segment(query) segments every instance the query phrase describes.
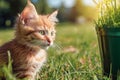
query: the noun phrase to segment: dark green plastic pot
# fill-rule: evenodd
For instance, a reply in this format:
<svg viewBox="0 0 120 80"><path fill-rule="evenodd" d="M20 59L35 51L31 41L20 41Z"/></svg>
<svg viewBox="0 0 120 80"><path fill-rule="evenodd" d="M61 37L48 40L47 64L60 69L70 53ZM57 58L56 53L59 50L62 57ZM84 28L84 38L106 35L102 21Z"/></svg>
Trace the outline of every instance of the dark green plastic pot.
<svg viewBox="0 0 120 80"><path fill-rule="evenodd" d="M102 64L103 70L103 74L107 76L110 76L108 75L112 74L112 80L117 80L117 74L120 69L120 28L106 28L96 27L97 37L98 35L98 41L100 52Z"/></svg>

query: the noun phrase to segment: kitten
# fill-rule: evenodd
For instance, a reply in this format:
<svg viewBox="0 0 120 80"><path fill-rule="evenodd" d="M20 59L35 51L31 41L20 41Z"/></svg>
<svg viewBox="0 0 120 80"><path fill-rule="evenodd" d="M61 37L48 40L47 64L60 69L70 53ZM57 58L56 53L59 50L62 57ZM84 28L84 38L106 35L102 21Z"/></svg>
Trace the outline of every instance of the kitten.
<svg viewBox="0 0 120 80"><path fill-rule="evenodd" d="M33 4L28 0L27 4L23 11L22 12L18 17L15 27L16 27L15 38L11 41L7 43L0 47L0 65L5 63L6 65L8 62L8 56L7 52L10 51L10 54L13 61L12 65L13 69L13 74L15 74L17 78L24 79L22 78L26 78L30 80L35 80L35 78L36 74L44 63L45 63L47 55L45 49L52 45L54 40L55 40L55 23L58 21L56 17L58 12L59 11L56 11L49 15L38 15L35 8Z"/></svg>

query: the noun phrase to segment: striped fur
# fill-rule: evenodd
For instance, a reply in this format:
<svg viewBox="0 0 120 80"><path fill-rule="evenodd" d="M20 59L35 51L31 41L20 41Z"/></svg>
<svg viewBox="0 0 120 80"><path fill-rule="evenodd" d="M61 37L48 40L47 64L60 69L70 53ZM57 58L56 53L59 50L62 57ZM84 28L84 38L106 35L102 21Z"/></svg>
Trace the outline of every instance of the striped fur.
<svg viewBox="0 0 120 80"><path fill-rule="evenodd" d="M11 57L13 62L12 64L13 70L13 74L15 74L17 78L23 79L24 78L28 78L30 80L35 80L35 77L37 73L42 66L46 61L47 57L45 49L46 51L46 47L47 48L52 45L54 40L55 40L55 22L57 21L56 14L57 16L57 11L56 11L49 15L38 15L35 8L33 4L28 0L27 6L25 8L22 12L17 19L15 28L16 26L15 38L11 41L5 44L0 47L0 65L9 63L8 62L8 58L7 51L10 51Z"/></svg>

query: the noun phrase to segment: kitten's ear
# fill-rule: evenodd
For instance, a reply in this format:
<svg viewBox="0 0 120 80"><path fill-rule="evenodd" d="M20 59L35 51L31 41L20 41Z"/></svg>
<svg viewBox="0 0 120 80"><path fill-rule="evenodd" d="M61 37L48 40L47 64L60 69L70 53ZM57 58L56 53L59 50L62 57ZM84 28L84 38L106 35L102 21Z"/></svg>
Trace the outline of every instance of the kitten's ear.
<svg viewBox="0 0 120 80"><path fill-rule="evenodd" d="M28 20L29 22L30 19L34 19L38 17L37 12L34 6L30 1L31 0L27 0L27 5L26 6L20 15L20 18L19 16L20 20L24 23L22 24L26 24Z"/></svg>
<svg viewBox="0 0 120 80"><path fill-rule="evenodd" d="M47 17L49 18L47 19L51 19L49 20L53 22L58 22L57 16L58 12L58 10L55 11Z"/></svg>

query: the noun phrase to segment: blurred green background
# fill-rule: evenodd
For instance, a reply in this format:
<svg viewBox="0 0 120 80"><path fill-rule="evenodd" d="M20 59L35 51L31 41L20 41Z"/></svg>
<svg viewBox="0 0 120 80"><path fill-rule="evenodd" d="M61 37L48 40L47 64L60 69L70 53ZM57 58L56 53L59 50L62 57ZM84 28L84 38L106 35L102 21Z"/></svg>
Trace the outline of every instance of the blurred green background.
<svg viewBox="0 0 120 80"><path fill-rule="evenodd" d="M53 12L55 10L59 10L58 19L59 17L60 22L69 22L82 24L82 23L94 21L92 20L96 19L97 15L97 10L93 1L91 0L31 0L32 2L36 7L39 14L47 14ZM13 27L14 21L15 23L15 18L16 18L18 13L22 13L21 12L24 8L26 4L26 0L0 0L0 28L3 27L1 28Z"/></svg>

